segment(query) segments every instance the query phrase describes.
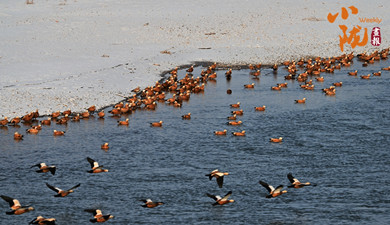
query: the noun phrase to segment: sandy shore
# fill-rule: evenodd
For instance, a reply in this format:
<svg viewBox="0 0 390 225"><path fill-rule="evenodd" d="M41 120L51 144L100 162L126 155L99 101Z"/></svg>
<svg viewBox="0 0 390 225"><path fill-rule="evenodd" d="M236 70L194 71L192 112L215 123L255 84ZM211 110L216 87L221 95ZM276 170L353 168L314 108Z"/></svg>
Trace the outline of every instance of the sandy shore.
<svg viewBox="0 0 390 225"><path fill-rule="evenodd" d="M381 27L382 45L376 48L368 42L366 46L353 48L345 44L345 52L358 52L378 50L389 47L390 15L386 12L390 5L384 1L355 2L289 0L281 2L261 1L172 1L83 0L52 1L34 0L34 4L26 4L25 1L4 0L0 2L0 95L0 117L7 117L21 116L38 108L41 114L47 114L59 110L83 111L87 106L94 105L100 108L122 100L124 96L128 96L133 88L138 86L142 88L152 85L161 78L162 73L177 66L202 61L209 61L233 65L238 64L258 63L269 64L309 56L327 57L342 54L339 47L340 24L345 24L350 30L355 24L368 29L369 41L372 28L376 26ZM339 18L332 24L327 21L328 12L334 14L353 4L360 12L356 15L350 14L346 21ZM361 23L358 18L375 18L383 19L380 23Z"/></svg>

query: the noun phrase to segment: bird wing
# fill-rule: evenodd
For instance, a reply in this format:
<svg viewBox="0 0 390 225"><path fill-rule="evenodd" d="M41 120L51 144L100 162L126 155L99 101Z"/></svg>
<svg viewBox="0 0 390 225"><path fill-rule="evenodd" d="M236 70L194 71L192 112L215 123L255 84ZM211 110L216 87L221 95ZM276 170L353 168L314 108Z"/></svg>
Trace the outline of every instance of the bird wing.
<svg viewBox="0 0 390 225"><path fill-rule="evenodd" d="M217 182L219 187L222 188L223 184L224 177L222 176L218 177L217 178Z"/></svg>
<svg viewBox="0 0 390 225"><path fill-rule="evenodd" d="M36 164L30 167L30 168L37 167L35 166L40 167L41 165L41 163L37 164Z"/></svg>
<svg viewBox="0 0 390 225"><path fill-rule="evenodd" d="M297 182L299 182L299 180L293 177L293 176L290 172L287 176L290 182L293 184Z"/></svg>
<svg viewBox="0 0 390 225"><path fill-rule="evenodd" d="M141 199L140 201L144 202L145 203L152 202L152 200L150 199Z"/></svg>
<svg viewBox="0 0 390 225"><path fill-rule="evenodd" d="M46 182L46 186L52 190L58 193L63 190L59 189L61 188L55 187L53 186L47 183Z"/></svg>
<svg viewBox="0 0 390 225"><path fill-rule="evenodd" d="M2 195L1 194L1 198L2 198L9 203L10 207L14 207L18 206L16 207L21 207L21 206L20 202L16 199L14 199L10 197Z"/></svg>
<svg viewBox="0 0 390 225"><path fill-rule="evenodd" d="M232 192L233 191L229 191L221 200L225 200L225 201L231 196Z"/></svg>
<svg viewBox="0 0 390 225"><path fill-rule="evenodd" d="M80 183L76 185L68 190L69 191L74 189L80 186L81 184Z"/></svg>
<svg viewBox="0 0 390 225"><path fill-rule="evenodd" d="M274 189L273 193L280 193L283 187L283 185L280 185L275 188L277 189Z"/></svg>
<svg viewBox="0 0 390 225"><path fill-rule="evenodd" d="M95 168L99 167L99 164L94 160L88 157L87 158L87 159L91 166L91 168Z"/></svg>
<svg viewBox="0 0 390 225"><path fill-rule="evenodd" d="M271 193L274 189L271 185L267 184L267 183L260 180L259 183L264 187Z"/></svg>
<svg viewBox="0 0 390 225"><path fill-rule="evenodd" d="M219 196L217 196L206 193L207 196L214 199L216 201L218 201L222 198Z"/></svg>

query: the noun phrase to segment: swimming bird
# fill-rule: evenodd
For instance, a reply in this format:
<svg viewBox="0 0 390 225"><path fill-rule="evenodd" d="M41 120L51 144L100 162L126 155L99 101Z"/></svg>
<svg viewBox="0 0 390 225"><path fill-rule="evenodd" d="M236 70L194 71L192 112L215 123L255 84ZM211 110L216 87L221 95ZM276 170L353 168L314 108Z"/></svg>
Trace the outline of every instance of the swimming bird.
<svg viewBox="0 0 390 225"><path fill-rule="evenodd" d="M242 121L229 121L231 122L227 122L227 125L237 126L242 124Z"/></svg>
<svg viewBox="0 0 390 225"><path fill-rule="evenodd" d="M263 106L255 107L254 106L255 110L256 111L265 111L266 106L264 104Z"/></svg>
<svg viewBox="0 0 390 225"><path fill-rule="evenodd" d="M104 215L103 215L101 210L99 209L86 209L83 211L88 212L89 212L93 214L94 215L94 219L90 219L90 222L94 223L98 222L100 223L105 222L110 219L114 218L114 216L110 214Z"/></svg>
<svg viewBox="0 0 390 225"><path fill-rule="evenodd" d="M31 129L27 129L26 132L32 134L38 134L39 132L39 130L34 128L29 128Z"/></svg>
<svg viewBox="0 0 390 225"><path fill-rule="evenodd" d="M250 84L246 84L245 83L244 88L250 89L254 88L254 83Z"/></svg>
<svg viewBox="0 0 390 225"><path fill-rule="evenodd" d="M240 106L240 102L238 102L234 104L230 104L230 107L235 108L239 108Z"/></svg>
<svg viewBox="0 0 390 225"><path fill-rule="evenodd" d="M361 75L360 77L363 79L369 79L371 75L372 74L367 74L369 75Z"/></svg>
<svg viewBox="0 0 390 225"><path fill-rule="evenodd" d="M81 185L80 183L73 187L67 190L63 190L57 187L55 187L47 183L46 182L46 186L57 193L58 194L53 196L56 197L65 197L71 193L73 193L75 188L79 187Z"/></svg>
<svg viewBox="0 0 390 225"><path fill-rule="evenodd" d="M301 99L295 100L295 103L305 103L306 99L307 98L305 98Z"/></svg>
<svg viewBox="0 0 390 225"><path fill-rule="evenodd" d="M218 185L221 189L222 188L224 179L224 175L225 176L230 174L226 172L221 172L217 170L219 169L216 169L211 172L211 173L205 175L209 177L209 180L212 180L213 177L215 177Z"/></svg>
<svg viewBox="0 0 390 225"><path fill-rule="evenodd" d="M188 120L191 119L191 113L187 113L189 114L182 115L182 119Z"/></svg>
<svg viewBox="0 0 390 225"><path fill-rule="evenodd" d="M55 223L56 219L54 218L45 218L41 216L39 216L37 217L28 223L30 224L47 225L55 225Z"/></svg>
<svg viewBox="0 0 390 225"><path fill-rule="evenodd" d="M87 159L91 166L91 170L87 171L89 173L95 173L108 172L108 169L103 169L102 167L104 166L99 166L98 162L97 162L94 160L88 157L87 158Z"/></svg>
<svg viewBox="0 0 390 225"><path fill-rule="evenodd" d="M35 172L39 173L45 173L50 171L52 175L55 175L56 170L56 166L53 165L49 166L48 166L44 163L41 163L34 165L29 168L37 167L36 166L40 169Z"/></svg>
<svg viewBox="0 0 390 225"><path fill-rule="evenodd" d="M233 115L235 114L236 115L243 115L243 109L240 110L232 111L231 112Z"/></svg>
<svg viewBox="0 0 390 225"><path fill-rule="evenodd" d="M17 132L15 132L14 135L14 140L22 140L24 136L21 134Z"/></svg>
<svg viewBox="0 0 390 225"><path fill-rule="evenodd" d="M269 198L276 197L285 193L287 193L287 191L286 190L282 190L283 186L284 185L280 185L275 188L272 186L268 184L267 183L260 180L259 183L269 191L269 195L266 196L266 198Z"/></svg>
<svg viewBox="0 0 390 225"><path fill-rule="evenodd" d="M310 182L302 183L297 179L294 177L293 177L292 173L288 173L287 176L287 177L291 183L293 185L288 186L288 188L301 188L305 186L309 186L312 185Z"/></svg>
<svg viewBox="0 0 390 225"><path fill-rule="evenodd" d="M334 85L332 86L341 87L343 83L341 82L336 82L332 84Z"/></svg>
<svg viewBox="0 0 390 225"><path fill-rule="evenodd" d="M101 145L101 149L106 150L110 149L109 148L109 144L107 143L103 143L105 144Z"/></svg>
<svg viewBox="0 0 390 225"><path fill-rule="evenodd" d="M359 71L355 70L354 72L348 72L348 75L353 76L357 76L357 72Z"/></svg>
<svg viewBox="0 0 390 225"><path fill-rule="evenodd" d="M153 208L164 204L164 202L154 202L150 199L143 199L139 201L145 202L143 203L145 204L141 205L142 207Z"/></svg>
<svg viewBox="0 0 390 225"><path fill-rule="evenodd" d="M9 203L10 207L13 210L5 213L8 215L19 215L27 212L35 210L33 209L35 208L28 206L22 206L19 201L19 200L3 195L0 196L2 198Z"/></svg>
<svg viewBox="0 0 390 225"><path fill-rule="evenodd" d="M374 72L373 75L376 76L381 76L381 71L377 71L379 72ZM11 120L11 122L12 122L12 121Z"/></svg>
<svg viewBox="0 0 390 225"><path fill-rule="evenodd" d="M232 114L234 115L227 117L228 120L236 120L237 116L236 118L236 114Z"/></svg>
<svg viewBox="0 0 390 225"><path fill-rule="evenodd" d="M245 130L244 130L240 132L232 132L233 136L245 136L246 134Z"/></svg>
<svg viewBox="0 0 390 225"><path fill-rule="evenodd" d="M278 138L270 138L270 142L278 143L283 141L281 140L284 138L280 137Z"/></svg>
<svg viewBox="0 0 390 225"><path fill-rule="evenodd" d="M129 118L128 118L124 121L117 121L118 125L119 127L119 125L123 125L128 126L129 124Z"/></svg>
<svg viewBox="0 0 390 225"><path fill-rule="evenodd" d="M226 129L222 131L214 131L214 134L217 135L226 135L227 131Z"/></svg>
<svg viewBox="0 0 390 225"><path fill-rule="evenodd" d="M53 133L54 136L63 136L65 133L65 131L60 131L54 130Z"/></svg>
<svg viewBox="0 0 390 225"><path fill-rule="evenodd" d="M229 191L224 197L221 197L217 195L213 195L206 193L207 196L214 199L216 202L211 205L215 206L218 205L222 205L230 203L232 203L235 201L232 199L227 199L231 196L232 192L233 191Z"/></svg>
<svg viewBox="0 0 390 225"><path fill-rule="evenodd" d="M163 121L158 121L160 122L154 122L150 123L152 127L162 127L162 125Z"/></svg>

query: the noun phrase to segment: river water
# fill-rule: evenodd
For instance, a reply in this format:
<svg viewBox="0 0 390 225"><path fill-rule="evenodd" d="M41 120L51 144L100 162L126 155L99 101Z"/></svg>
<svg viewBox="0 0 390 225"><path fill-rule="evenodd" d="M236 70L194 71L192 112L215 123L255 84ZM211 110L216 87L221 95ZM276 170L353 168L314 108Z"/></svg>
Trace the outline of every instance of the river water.
<svg viewBox="0 0 390 225"><path fill-rule="evenodd" d="M207 83L204 94L192 94L190 100L178 108L159 103L156 111L139 110L120 118L110 117L107 112L112 108L106 109L106 117L102 120L95 117L62 125L53 124L45 127L36 135L26 134L27 125L0 127L0 194L16 198L24 205L35 206L35 211L19 215L6 215L5 211L10 211L8 203L0 200L0 224L26 224L36 216L55 217L58 224L88 224L93 215L82 210L89 208L99 208L106 214L111 214L115 216L108 224L345 224L388 224L390 220L390 150L390 71L382 71L382 76L364 80L358 75L376 72L390 64L385 60L362 68L361 62L355 60L351 67L338 70L333 74L322 73L325 80L322 84L313 79L314 91L300 89L298 81L285 81L283 77L289 73L281 67L275 74L271 69L263 68L259 80L254 80L247 69L233 70L231 82L226 81L224 74L226 70L219 70L217 81ZM229 105L240 101L244 115L237 118L243 122L241 126L234 127L226 124L232 110ZM276 187L281 184L289 192L276 198L267 199L267 190L258 184L260 179ZM81 182L80 187L65 198L55 198L53 191L46 187L45 182L66 190ZM221 206L212 206L213 201L206 193L223 196L229 191L233 192L231 198L236 202ZM225 177L223 188L219 188L215 180L210 181L205 175L215 169L230 173ZM57 166L56 175L35 173L36 168L29 167L41 162ZM286 175L290 172L302 182L310 182L317 185L296 189L286 188L290 184ZM91 168L85 157L93 158L110 171L106 173L92 174L85 172ZM336 96L325 96L321 89L340 81L344 82L342 87L337 87ZM156 208L143 208L140 199L147 198L166 203ZM288 88L272 92L271 85L288 82ZM26 135L22 141L13 141L13 134L15 130ZM233 137L230 132L246 130L246 137ZM225 136L214 136L213 131L226 129L229 133ZM52 133L54 129L67 131L64 136L54 137ZM117 126L117 121L129 118L130 126ZM283 137L283 143L269 143L271 137ZM149 123L163 121L163 127L151 127ZM108 141L111 149L104 151L99 146ZM306 97L306 104L296 104L294 100ZM182 120L181 116L191 112L192 120ZM254 106L267 106L264 112L255 111ZM359 70L357 77L348 76L346 72ZM255 83L255 89L245 89L244 84ZM201 67L195 67L194 76L200 74ZM227 89L233 90L231 95L226 94ZM179 71L181 77L186 71Z"/></svg>

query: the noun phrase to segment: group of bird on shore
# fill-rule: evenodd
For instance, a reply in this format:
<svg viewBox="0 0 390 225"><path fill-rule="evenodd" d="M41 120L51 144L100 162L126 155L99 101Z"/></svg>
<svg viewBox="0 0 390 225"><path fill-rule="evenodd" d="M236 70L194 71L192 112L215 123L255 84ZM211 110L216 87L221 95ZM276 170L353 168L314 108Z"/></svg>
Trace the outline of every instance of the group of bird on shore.
<svg viewBox="0 0 390 225"><path fill-rule="evenodd" d="M117 126L129 126L129 119L120 120L122 114L130 114L136 110L157 110L158 103L171 105L175 107L182 107L183 102L188 101L191 94L204 92L206 82L216 82L218 65L214 63L201 72L199 76L195 78L193 74L194 66L189 67L181 80L178 75L178 67L172 70L168 78L142 90L139 87L131 91L135 93L124 101L114 105L108 112L112 117L118 119ZM286 61L281 63L290 74L284 76L285 80L295 79L301 83L300 87L306 90L314 90L312 76L318 82L324 82L325 78L320 73L331 73L336 69L350 66L354 57L352 53L326 59L319 58L295 61ZM85 112L75 113L69 109L63 112L58 111L54 112L46 119L38 121L42 117L37 110L21 117L16 117L9 121L7 117L0 121L0 126L18 126L22 123L29 127L25 132L29 134L38 134L43 127L48 127L53 123L60 125L66 125L70 121L77 122L83 119L93 118L96 114L99 119L105 119L105 110L98 111L95 106L90 106ZM6 213L10 215L18 215L35 210L30 206L23 206L17 199L1 194L2 199L8 202L12 211ZM365 53L356 55L363 62L363 66L388 57L389 48L369 54ZM240 126L243 122L236 119L245 113L240 108L241 102L229 104L235 110L227 117L229 126ZM288 192L280 184L276 188L260 179L259 184L267 190L267 198L274 198ZM46 182L47 187L56 193L55 197L65 197L81 186L80 183L66 190L61 189ZM85 211L93 214L94 218L89 222L104 222L114 217L110 214L104 215L100 209L86 209ZM212 205L222 205L234 202L231 198L232 190L222 197L207 193L206 195L216 201ZM290 173L286 175L291 184L288 188L299 188L315 185L308 182L302 183ZM215 170L206 175L210 179L215 178L219 187L222 188L224 178L228 173ZM109 172L96 161L88 157L87 160L92 168L87 173L96 173ZM50 172L54 176L56 172L56 166L41 163L31 166L40 168L35 172L42 173ZM250 74L255 79L260 79L262 63L255 65L249 65ZM55 224L56 219L39 216L29 223L33 224ZM321 89L325 94L333 97L336 93L336 87L341 87L343 82L335 82L328 88ZM155 202L150 199L140 199L144 203L141 207L152 208L165 204L163 202ZM281 91L289 85L285 83L279 83L271 87L271 91ZM163 127L163 121L155 121L149 123L151 127ZM52 130L54 136L65 136L65 131ZM14 132L14 140L23 140L23 134ZM224 74L228 82L232 77L232 68ZM266 106L254 106L254 111L266 111ZM270 142L283 142L282 136L275 138L269 138ZM191 113L182 114L182 120L191 120ZM214 131L214 135L227 135L227 130ZM235 136L245 136L246 132L243 130L239 132L231 132ZM255 83L243 85L245 89L255 89ZM298 104L306 104L306 98L294 100ZM109 150L109 143L101 144L101 149ZM348 72L348 76L357 76L358 71ZM371 74L361 75L361 79L370 79ZM275 64L272 68L276 73L280 65ZM298 74L298 68L304 68L305 72ZM373 76L381 76L381 71L373 74ZM171 93L173 97L167 98L167 93ZM386 67L381 70L390 70L390 67ZM231 94L232 90L228 89L226 93Z"/></svg>

